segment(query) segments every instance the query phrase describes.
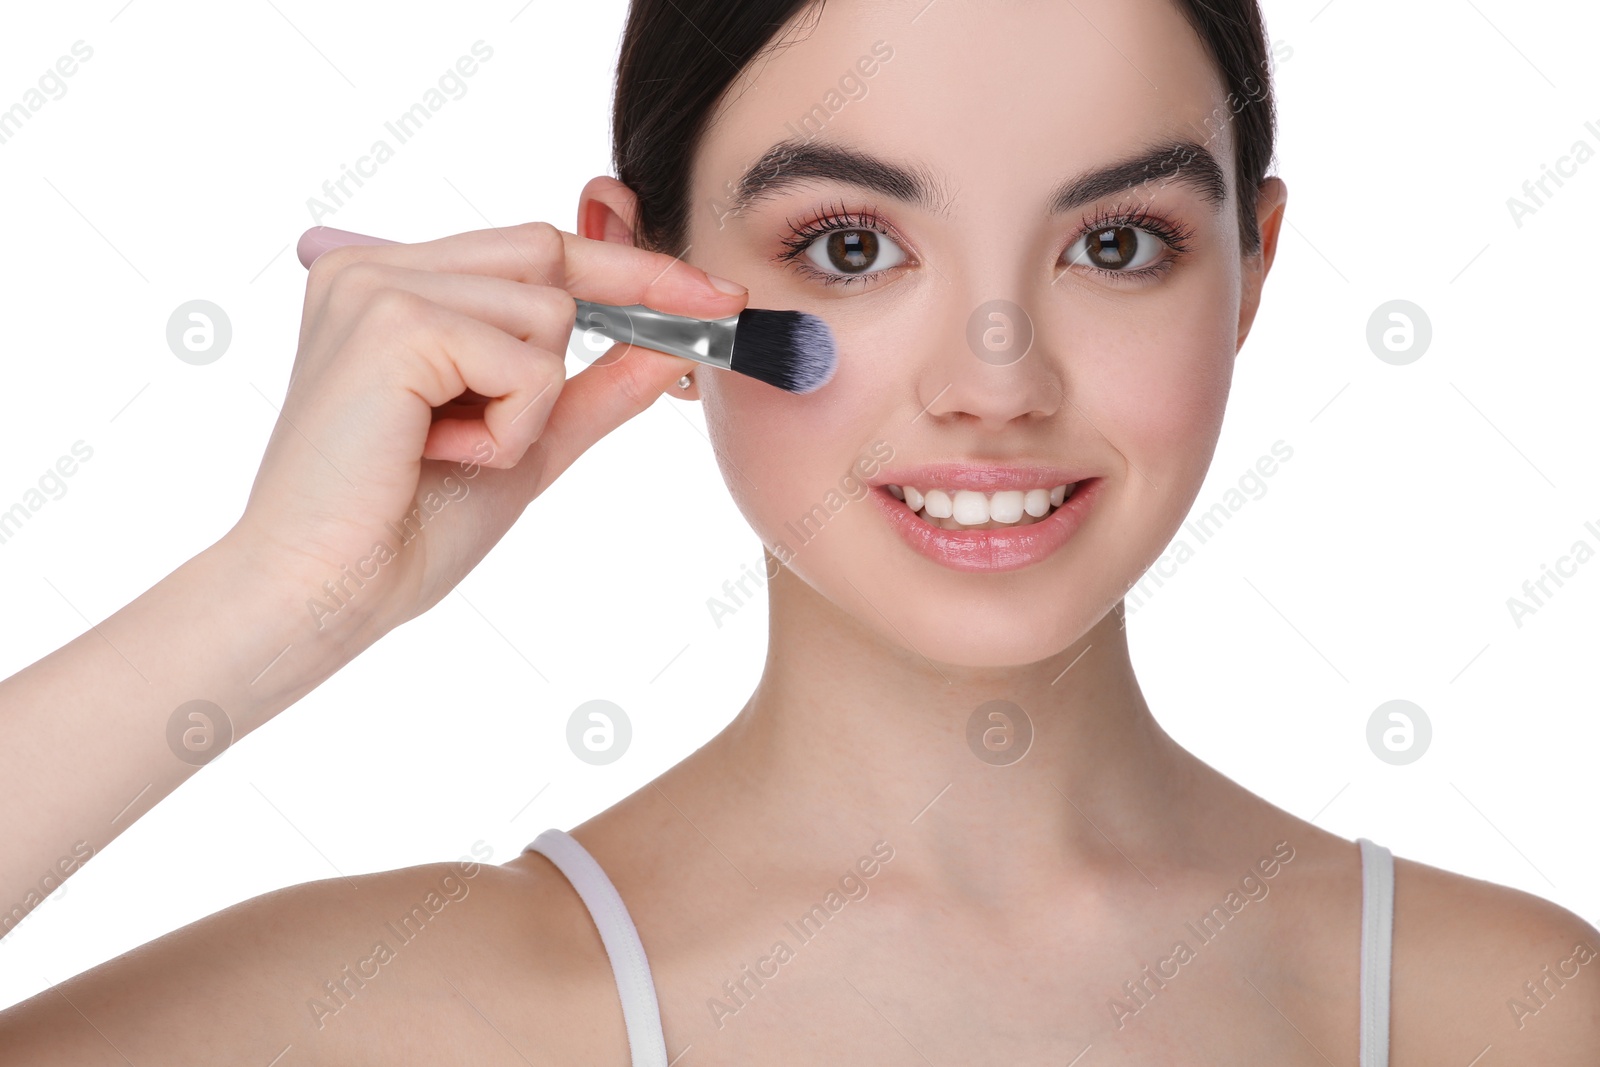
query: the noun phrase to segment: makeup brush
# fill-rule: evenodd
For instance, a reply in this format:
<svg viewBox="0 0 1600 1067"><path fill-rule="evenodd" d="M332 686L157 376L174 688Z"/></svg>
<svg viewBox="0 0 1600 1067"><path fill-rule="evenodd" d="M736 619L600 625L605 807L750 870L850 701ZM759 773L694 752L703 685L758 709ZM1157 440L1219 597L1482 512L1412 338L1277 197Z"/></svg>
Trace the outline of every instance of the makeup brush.
<svg viewBox="0 0 1600 1067"><path fill-rule="evenodd" d="M748 308L725 318L706 320L673 314L638 304L619 306L578 299L575 329L595 332L610 339L688 358L709 366L734 371L800 395L815 390L831 379L837 363L832 331L823 320L806 312Z"/></svg>
<svg viewBox="0 0 1600 1067"><path fill-rule="evenodd" d="M574 329L594 332L612 340L677 355L713 367L736 372L793 393L806 394L831 381L836 365L836 350L831 329L821 318L803 311L750 308L723 318L708 320L674 314L638 304L621 306L576 298L577 310ZM380 244L396 242L321 226L305 231L296 249L301 262L307 268L320 253L343 244Z"/></svg>

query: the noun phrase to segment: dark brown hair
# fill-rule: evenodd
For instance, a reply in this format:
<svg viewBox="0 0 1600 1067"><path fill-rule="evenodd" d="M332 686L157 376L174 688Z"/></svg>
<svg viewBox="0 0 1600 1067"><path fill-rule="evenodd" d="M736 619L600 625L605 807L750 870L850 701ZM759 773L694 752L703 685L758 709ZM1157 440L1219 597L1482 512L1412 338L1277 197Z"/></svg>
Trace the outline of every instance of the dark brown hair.
<svg viewBox="0 0 1600 1067"><path fill-rule="evenodd" d="M613 112L613 161L617 177L638 196L635 244L676 255L685 245L689 217L691 163L716 103L737 75L765 51L780 44L779 31L811 7L819 18L825 0L631 0L617 68ZM1265 27L1257 0L1174 0L1214 59L1228 98L1207 121L1208 137L1229 120L1234 124L1235 167L1241 248L1248 255L1260 250L1260 233L1256 217L1258 188L1272 162L1276 121Z"/></svg>

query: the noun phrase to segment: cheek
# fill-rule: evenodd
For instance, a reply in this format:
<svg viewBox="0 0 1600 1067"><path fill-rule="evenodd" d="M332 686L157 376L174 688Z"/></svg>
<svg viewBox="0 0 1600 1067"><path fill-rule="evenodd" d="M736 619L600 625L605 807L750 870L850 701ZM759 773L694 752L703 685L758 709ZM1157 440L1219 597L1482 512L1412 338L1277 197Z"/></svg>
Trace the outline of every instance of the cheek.
<svg viewBox="0 0 1600 1067"><path fill-rule="evenodd" d="M1230 305L1215 288L1197 287L1191 294L1142 309L1138 320L1097 327L1074 344L1074 366L1068 371L1074 402L1131 465L1129 488L1164 496L1185 485L1198 491L1220 432L1235 363L1237 316L1222 313ZM1179 500L1185 509L1192 500Z"/></svg>
<svg viewBox="0 0 1600 1067"><path fill-rule="evenodd" d="M701 383L701 397L708 430L722 474L739 510L766 543L783 539L783 525L835 491L884 420L870 410L863 397L874 395L842 344L835 376L825 387L805 396L792 394L733 372L712 372L713 381Z"/></svg>

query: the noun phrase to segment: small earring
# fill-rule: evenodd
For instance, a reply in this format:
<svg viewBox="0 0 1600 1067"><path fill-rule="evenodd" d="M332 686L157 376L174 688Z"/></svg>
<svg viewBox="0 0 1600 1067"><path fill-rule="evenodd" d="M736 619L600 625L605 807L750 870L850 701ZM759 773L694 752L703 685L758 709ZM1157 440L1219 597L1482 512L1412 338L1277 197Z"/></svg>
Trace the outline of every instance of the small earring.
<svg viewBox="0 0 1600 1067"><path fill-rule="evenodd" d="M679 378L676 383L678 387L683 390L687 390L691 387L692 381L690 374L686 373Z"/></svg>

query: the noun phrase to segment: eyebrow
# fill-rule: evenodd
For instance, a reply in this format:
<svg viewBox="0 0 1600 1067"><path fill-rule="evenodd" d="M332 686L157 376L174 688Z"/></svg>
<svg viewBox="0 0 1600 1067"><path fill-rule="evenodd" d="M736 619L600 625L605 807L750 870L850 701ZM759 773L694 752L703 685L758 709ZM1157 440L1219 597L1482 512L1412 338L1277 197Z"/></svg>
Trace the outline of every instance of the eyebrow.
<svg viewBox="0 0 1600 1067"><path fill-rule="evenodd" d="M811 140L787 139L770 147L740 178L729 211L734 215L793 186L815 181L832 181L855 185L920 208L936 216L945 214L953 201L934 172L922 164L900 164L847 145ZM1169 181L1189 187L1216 210L1226 202L1226 183L1222 167L1206 146L1191 140L1174 140L1155 144L1126 159L1068 178L1054 188L1047 200L1049 215L1064 213L1153 181Z"/></svg>

